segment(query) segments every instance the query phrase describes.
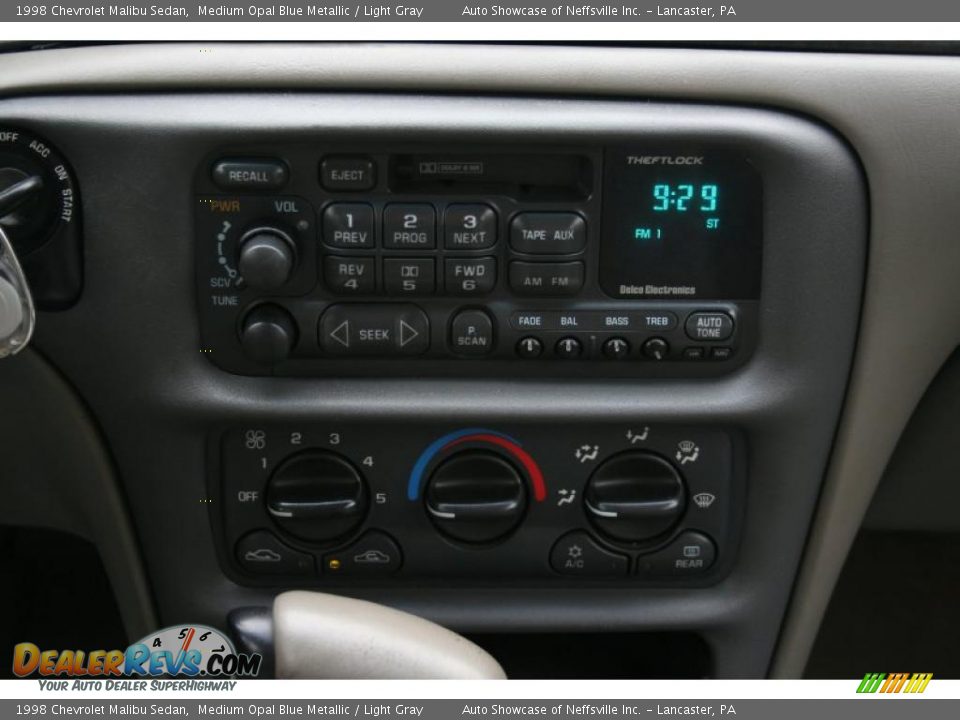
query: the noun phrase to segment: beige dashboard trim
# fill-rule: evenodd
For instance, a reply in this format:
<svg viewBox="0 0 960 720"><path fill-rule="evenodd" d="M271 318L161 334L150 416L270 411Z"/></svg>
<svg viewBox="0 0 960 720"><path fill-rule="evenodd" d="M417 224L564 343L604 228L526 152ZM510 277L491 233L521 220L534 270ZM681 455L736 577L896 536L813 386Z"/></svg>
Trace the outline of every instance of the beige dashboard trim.
<svg viewBox="0 0 960 720"><path fill-rule="evenodd" d="M899 435L926 387L960 338L960 304L955 293L960 275L960 204L956 197L960 134L960 58L789 52L603 47L364 44L218 44L142 45L58 49L0 56L0 92L6 96L76 92L177 89L390 90L690 99L773 106L817 116L843 134L861 157L870 183L872 233L862 325L848 399L811 537L771 674L793 678L801 673L829 596L855 533Z"/></svg>

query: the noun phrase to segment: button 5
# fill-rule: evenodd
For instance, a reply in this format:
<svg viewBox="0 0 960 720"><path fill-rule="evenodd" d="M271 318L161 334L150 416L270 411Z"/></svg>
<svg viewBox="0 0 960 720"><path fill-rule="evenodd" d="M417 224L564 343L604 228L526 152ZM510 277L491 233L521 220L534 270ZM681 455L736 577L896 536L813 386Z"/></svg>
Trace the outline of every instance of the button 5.
<svg viewBox="0 0 960 720"><path fill-rule="evenodd" d="M403 259L389 258L384 260L384 282L387 295L419 295L432 294L435 290L435 261L431 258L419 258Z"/></svg>

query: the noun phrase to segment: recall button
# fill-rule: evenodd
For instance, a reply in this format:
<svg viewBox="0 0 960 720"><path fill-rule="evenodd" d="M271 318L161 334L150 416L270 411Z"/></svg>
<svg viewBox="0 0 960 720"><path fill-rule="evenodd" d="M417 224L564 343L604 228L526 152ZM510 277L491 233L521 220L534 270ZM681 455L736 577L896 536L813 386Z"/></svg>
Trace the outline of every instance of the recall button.
<svg viewBox="0 0 960 720"><path fill-rule="evenodd" d="M212 169L212 178L215 184L221 188L227 190L241 189L246 190L273 190L281 188L288 182L288 168L281 160L263 159L221 159L215 163Z"/></svg>
<svg viewBox="0 0 960 720"><path fill-rule="evenodd" d="M555 544L550 554L550 564L556 572L566 575L589 577L621 576L627 574L628 560L626 556L609 551L598 544L585 531L575 531L564 536Z"/></svg>
<svg viewBox="0 0 960 720"><path fill-rule="evenodd" d="M722 341L727 339L733 334L734 326L733 319L725 313L719 312L697 312L688 316L685 326L685 331L689 338L698 341Z"/></svg>
<svg viewBox="0 0 960 720"><path fill-rule="evenodd" d="M345 157L327 157L322 160L320 167L320 183L327 191L362 191L372 189L375 184L375 173L373 161L365 158Z"/></svg>
<svg viewBox="0 0 960 720"><path fill-rule="evenodd" d="M319 342L322 350L331 355L345 356L368 355L420 355L429 348L429 321L424 312L414 304L372 304L338 304L328 307L319 321Z"/></svg>
<svg viewBox="0 0 960 720"><path fill-rule="evenodd" d="M716 551L713 541L703 533L692 531L682 532L668 547L651 554L639 557L637 563L637 574L649 577L670 577L675 578L700 575L705 572L715 563Z"/></svg>
<svg viewBox="0 0 960 720"><path fill-rule="evenodd" d="M586 223L582 217L575 213L554 213L526 212L518 215L511 221L510 236L510 243L513 249L519 252L535 254L572 254L580 252L585 248L587 241Z"/></svg>

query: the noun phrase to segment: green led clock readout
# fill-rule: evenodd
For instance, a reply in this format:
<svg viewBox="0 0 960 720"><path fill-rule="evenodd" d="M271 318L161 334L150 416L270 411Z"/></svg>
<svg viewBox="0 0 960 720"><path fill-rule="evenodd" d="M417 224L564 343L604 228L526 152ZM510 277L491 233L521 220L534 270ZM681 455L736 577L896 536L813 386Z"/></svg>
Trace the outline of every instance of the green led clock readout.
<svg viewBox="0 0 960 720"><path fill-rule="evenodd" d="M703 215L703 229L713 231L720 229L720 218L712 215L719 212L720 194L719 185L714 183L697 184L693 183L655 183L652 188L649 207L653 212L666 214L683 213ZM634 228L634 238L638 240L659 239L663 238L663 229L659 227L644 226Z"/></svg>

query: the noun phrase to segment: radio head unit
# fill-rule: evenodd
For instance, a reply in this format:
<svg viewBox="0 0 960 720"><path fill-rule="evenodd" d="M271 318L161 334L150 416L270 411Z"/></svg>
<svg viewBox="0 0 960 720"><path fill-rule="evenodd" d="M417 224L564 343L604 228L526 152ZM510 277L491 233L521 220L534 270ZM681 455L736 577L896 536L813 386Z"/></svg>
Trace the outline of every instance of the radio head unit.
<svg viewBox="0 0 960 720"><path fill-rule="evenodd" d="M584 372L615 377L717 375L745 363L754 345L761 274L763 207L761 176L745 156L727 148L672 142L637 142L603 147L455 146L404 143L296 144L225 148L210 153L195 172L197 273L204 354L223 369L242 374L350 376L354 374L572 376Z"/></svg>

